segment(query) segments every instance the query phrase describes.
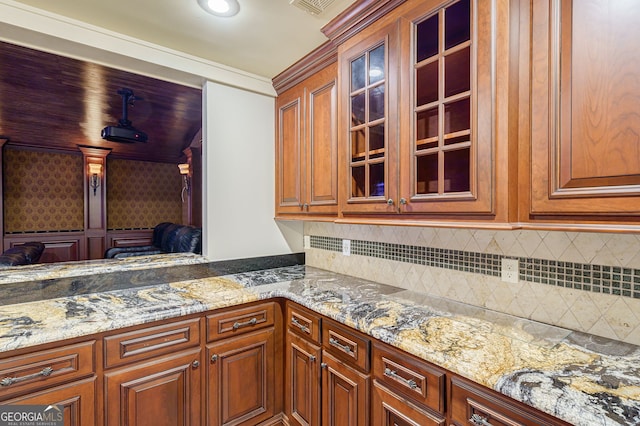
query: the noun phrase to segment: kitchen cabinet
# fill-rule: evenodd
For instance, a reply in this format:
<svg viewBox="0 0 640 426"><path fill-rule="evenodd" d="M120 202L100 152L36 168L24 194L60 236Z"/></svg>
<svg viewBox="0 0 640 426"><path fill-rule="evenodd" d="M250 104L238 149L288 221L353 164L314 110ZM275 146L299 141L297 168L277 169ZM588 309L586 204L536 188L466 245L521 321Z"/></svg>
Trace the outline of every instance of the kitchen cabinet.
<svg viewBox="0 0 640 426"><path fill-rule="evenodd" d="M338 204L338 173L337 166L338 156L337 133L337 78L336 63L334 62L278 96L276 103L276 216L287 217L294 215L336 215Z"/></svg>
<svg viewBox="0 0 640 426"><path fill-rule="evenodd" d="M345 171L345 178L341 180L341 211L346 214L379 213L484 215L490 219L506 220L509 201L509 154L514 147L507 137L510 117L508 91L509 74L508 59L510 11L508 1L482 2L476 0L408 2L345 42L339 49L340 102L339 138L341 153L340 172Z"/></svg>
<svg viewBox="0 0 640 426"><path fill-rule="evenodd" d="M581 219L636 221L640 208L640 98L640 83L637 77L640 61L637 53L640 36L640 4L635 2L613 2L605 0L571 1L567 0L521 2L524 20L530 27L530 37L526 41L523 69L530 70L530 75L522 76L522 81L530 84L530 95L524 106L530 108L530 122L526 124L524 151L528 155L522 165L531 164L526 177L530 188L528 213L532 219L556 220L568 216Z"/></svg>
<svg viewBox="0 0 640 426"><path fill-rule="evenodd" d="M287 303L286 323L285 370L284 404L285 412L290 424L301 426L319 426L321 422L320 400L321 394L321 378L320 367L322 357L320 343L320 327L321 321L318 315L302 307Z"/></svg>
<svg viewBox="0 0 640 426"><path fill-rule="evenodd" d="M105 373L105 391L106 407L105 424L111 426L119 425L128 426L185 425L199 424L201 405L200 401L201 373L201 348L197 348L168 355L148 361L133 364L128 367Z"/></svg>
<svg viewBox="0 0 640 426"><path fill-rule="evenodd" d="M490 425L497 426L511 426L515 425L528 426L546 426L567 425L565 423L545 414L489 390L474 384L467 380L454 377L451 380L451 398L449 408L452 425L460 426L468 424L482 426Z"/></svg>
<svg viewBox="0 0 640 426"><path fill-rule="evenodd" d="M369 425L370 378L369 374L370 360L370 342L368 338L353 330L348 329L329 319L324 319L322 329L322 340L323 344L321 370L322 368L322 426L365 426Z"/></svg>
<svg viewBox="0 0 640 426"><path fill-rule="evenodd" d="M200 320L195 318L181 321L173 321L163 324L105 336L104 341L104 363L106 371L104 375L105 421L106 425L188 425L200 423L202 406L200 400L202 378L200 336Z"/></svg>
<svg viewBox="0 0 640 426"><path fill-rule="evenodd" d="M80 426L96 424L96 413L95 340L84 342L13 356L0 360L0 374L2 378L0 390L0 404L5 405L23 404L38 405L57 405L61 408L65 426Z"/></svg>
<svg viewBox="0 0 640 426"><path fill-rule="evenodd" d="M207 317L207 330L208 340L214 342L207 345L206 398L207 425L254 425L272 418L282 412L282 402L278 390L282 388L280 376L282 354L281 349L277 351L277 338L281 333L275 329L276 304L268 303L214 314Z"/></svg>

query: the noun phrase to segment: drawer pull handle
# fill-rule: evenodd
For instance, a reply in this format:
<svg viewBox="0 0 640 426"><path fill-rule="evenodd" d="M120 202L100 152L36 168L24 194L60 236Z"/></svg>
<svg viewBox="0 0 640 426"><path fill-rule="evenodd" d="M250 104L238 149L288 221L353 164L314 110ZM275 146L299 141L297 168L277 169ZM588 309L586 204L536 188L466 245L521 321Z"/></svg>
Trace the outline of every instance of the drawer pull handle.
<svg viewBox="0 0 640 426"><path fill-rule="evenodd" d="M473 414L469 420L472 424L479 426L492 426L492 424L486 419L488 418L483 417L478 414Z"/></svg>
<svg viewBox="0 0 640 426"><path fill-rule="evenodd" d="M299 328L302 332L306 333L310 333L310 328L300 323L296 318L292 318L291 321L291 323Z"/></svg>
<svg viewBox="0 0 640 426"><path fill-rule="evenodd" d="M344 345L342 344L337 340L333 338L330 338L329 340L329 344L336 347L349 354L353 351L352 350L348 345Z"/></svg>
<svg viewBox="0 0 640 426"><path fill-rule="evenodd" d="M243 327L255 325L257 322L257 318L252 318L251 320L244 322L235 322L233 325L233 329L236 330Z"/></svg>
<svg viewBox="0 0 640 426"><path fill-rule="evenodd" d="M416 382L412 379L407 379L401 376L395 371L388 368L385 368L384 373L384 375L394 379L404 384L413 390L418 388L418 386Z"/></svg>
<svg viewBox="0 0 640 426"><path fill-rule="evenodd" d="M51 375L55 370L51 367L44 367L40 372L25 376L21 377L7 377L1 380L0 383L1 386L10 386L17 383L33 379L40 377L47 377Z"/></svg>

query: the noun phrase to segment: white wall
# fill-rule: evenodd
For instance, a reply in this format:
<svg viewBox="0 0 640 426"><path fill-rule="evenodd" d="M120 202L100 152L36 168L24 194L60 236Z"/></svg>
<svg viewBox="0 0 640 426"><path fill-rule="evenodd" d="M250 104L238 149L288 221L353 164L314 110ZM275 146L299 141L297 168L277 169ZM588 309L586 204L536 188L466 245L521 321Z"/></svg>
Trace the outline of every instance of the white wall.
<svg viewBox="0 0 640 426"><path fill-rule="evenodd" d="M274 98L207 81L203 89L204 139L203 155L205 164L203 203L204 207L203 226L205 230L204 255L213 260L220 260L290 253L302 251L302 222L277 222L273 219L275 197Z"/></svg>

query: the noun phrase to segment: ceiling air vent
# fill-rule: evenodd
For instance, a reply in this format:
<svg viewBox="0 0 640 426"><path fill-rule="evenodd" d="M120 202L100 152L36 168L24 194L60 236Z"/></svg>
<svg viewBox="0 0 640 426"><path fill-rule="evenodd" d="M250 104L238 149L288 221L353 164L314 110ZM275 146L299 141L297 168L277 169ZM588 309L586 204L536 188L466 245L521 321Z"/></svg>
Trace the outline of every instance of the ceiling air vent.
<svg viewBox="0 0 640 426"><path fill-rule="evenodd" d="M300 9L304 10L304 11L313 15L320 15L336 0L290 0L290 4L291 4Z"/></svg>

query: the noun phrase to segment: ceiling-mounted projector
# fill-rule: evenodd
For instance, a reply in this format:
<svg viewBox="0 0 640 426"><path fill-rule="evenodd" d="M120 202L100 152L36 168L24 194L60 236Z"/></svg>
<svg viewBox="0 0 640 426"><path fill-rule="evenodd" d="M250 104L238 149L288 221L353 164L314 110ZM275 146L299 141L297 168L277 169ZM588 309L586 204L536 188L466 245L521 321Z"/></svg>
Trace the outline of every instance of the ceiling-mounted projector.
<svg viewBox="0 0 640 426"><path fill-rule="evenodd" d="M105 140L124 143L147 142L148 137L146 133L134 128L131 121L128 118L128 107L133 106L134 100L143 100L136 97L131 89L124 88L116 92L122 96L122 117L118 122L118 126L108 126L102 129L101 136Z"/></svg>

